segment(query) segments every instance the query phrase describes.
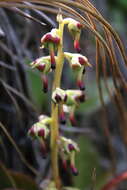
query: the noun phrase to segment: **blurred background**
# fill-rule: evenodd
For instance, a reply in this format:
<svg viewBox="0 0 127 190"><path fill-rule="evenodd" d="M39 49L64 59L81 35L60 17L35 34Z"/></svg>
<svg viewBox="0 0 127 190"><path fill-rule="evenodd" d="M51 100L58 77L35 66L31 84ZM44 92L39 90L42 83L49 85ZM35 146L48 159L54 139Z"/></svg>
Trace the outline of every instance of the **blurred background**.
<svg viewBox="0 0 127 190"><path fill-rule="evenodd" d="M40 40L42 36L53 28L57 26L54 15L36 10L21 9L13 8L0 8L0 127L0 189L14 188L16 183L19 189L38 189L37 183L41 188L44 179L47 179L50 174L50 158L43 159L39 144L29 138L27 134L28 130L37 119L39 114L45 114L50 115L50 99L51 93L44 94L42 90L42 83L39 72L31 69L29 65L32 61L41 56L48 55L48 51L40 49ZM73 139L80 145L80 152L76 157L76 164L80 174L76 177L72 177L69 171L64 171L61 167L61 175L65 185L73 185L81 189L90 190L99 190L113 176L127 170L127 152L120 134L119 126L120 122L114 106L111 102L103 83L103 76L102 83L103 95L107 110L108 124L111 135L112 155L109 147L109 143L106 135L105 126L105 119L100 101L96 82L95 63L95 56L96 52L95 45L95 41L92 35L88 30L84 30L81 35L81 41L82 54L86 56L93 67L87 70L84 79L86 87L86 102L81 105L76 112L77 126L72 128L67 122L67 126L61 126L61 130L64 135ZM91 0L94 5L119 34L122 41L127 49L127 0ZM62 79L62 88L75 88L75 78L69 67L65 63ZM65 28L64 43L65 51L74 52L72 39ZM122 72L126 79L127 75L120 59L119 61ZM125 190L126 183L124 182L117 187L118 190ZM53 75L49 75L49 89L51 89ZM111 77L109 74L108 79L109 86L112 87ZM33 18L27 18L27 15L31 16ZM126 105L126 96L125 103Z"/></svg>

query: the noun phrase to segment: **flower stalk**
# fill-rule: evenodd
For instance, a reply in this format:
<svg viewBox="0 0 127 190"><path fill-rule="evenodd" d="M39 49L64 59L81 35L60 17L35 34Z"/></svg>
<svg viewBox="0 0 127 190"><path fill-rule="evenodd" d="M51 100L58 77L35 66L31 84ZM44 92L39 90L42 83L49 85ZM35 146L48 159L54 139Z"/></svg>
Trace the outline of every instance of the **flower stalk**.
<svg viewBox="0 0 127 190"><path fill-rule="evenodd" d="M58 147L59 129L59 122L58 113L59 109L58 108L58 104L55 104L52 100L51 109L51 115L52 119L51 130L51 145L50 143L51 149L51 161L53 177L57 188L60 189L61 185L60 179L59 177L58 160ZM54 75L54 79L52 93L58 87L60 87L61 78L63 66L64 57L63 46L63 35L64 25L62 17L62 15L58 15L57 17L58 23L59 21L59 26L58 31L60 39L60 44L58 46L58 51L57 56L56 67Z"/></svg>

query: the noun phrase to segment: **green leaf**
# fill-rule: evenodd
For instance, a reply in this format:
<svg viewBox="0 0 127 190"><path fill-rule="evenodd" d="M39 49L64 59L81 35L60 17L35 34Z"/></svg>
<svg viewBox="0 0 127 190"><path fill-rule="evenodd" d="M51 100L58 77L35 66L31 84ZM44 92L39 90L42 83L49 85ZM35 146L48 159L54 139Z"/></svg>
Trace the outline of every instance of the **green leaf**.
<svg viewBox="0 0 127 190"><path fill-rule="evenodd" d="M41 82L40 75L36 73L31 70L29 70L28 73L28 77L30 78L31 84L31 93L35 102L40 109L42 106L42 105L46 105L47 107L47 94L44 93L42 89L43 89L42 80Z"/></svg>
<svg viewBox="0 0 127 190"><path fill-rule="evenodd" d="M96 83L96 81L92 82L92 83L88 81L86 81L86 93L87 99L84 103L80 104L80 105L77 110L79 112L84 112L86 114L92 113L92 112L96 111L102 106L100 101L98 89ZM104 83L105 82L101 81L103 96L105 104L109 103L110 99L110 98L108 94L106 89L105 88ZM112 89L112 93L113 91L113 83L111 79L108 79L107 83L108 83L109 88Z"/></svg>
<svg viewBox="0 0 127 190"><path fill-rule="evenodd" d="M88 138L80 137L78 143L80 148L80 152L76 155L76 167L78 167L79 173L79 175L74 178L74 180L75 186L76 186L81 189L93 188L92 187L92 173L94 168L96 168L97 181L100 175L101 176L104 171L101 165L100 164L99 158L99 154L92 143L91 142Z"/></svg>

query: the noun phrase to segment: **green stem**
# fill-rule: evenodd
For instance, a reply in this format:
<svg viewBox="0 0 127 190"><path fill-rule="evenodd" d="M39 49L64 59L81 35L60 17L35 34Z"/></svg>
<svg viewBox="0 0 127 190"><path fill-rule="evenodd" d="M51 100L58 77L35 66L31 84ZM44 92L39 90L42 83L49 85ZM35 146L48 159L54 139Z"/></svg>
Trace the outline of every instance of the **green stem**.
<svg viewBox="0 0 127 190"><path fill-rule="evenodd" d="M51 125L51 161L52 169L53 179L58 190L59 189L61 188L61 184L59 176L58 158L58 142L57 142L59 135L59 126L58 109L58 104L54 104L54 102L52 102L51 107L52 124ZM57 58L56 63L56 69L54 75L53 87L52 92L57 88L55 87L60 87L62 71L63 67L64 56L63 49L63 32L64 26L63 22L59 22L59 28L60 44L58 48Z"/></svg>

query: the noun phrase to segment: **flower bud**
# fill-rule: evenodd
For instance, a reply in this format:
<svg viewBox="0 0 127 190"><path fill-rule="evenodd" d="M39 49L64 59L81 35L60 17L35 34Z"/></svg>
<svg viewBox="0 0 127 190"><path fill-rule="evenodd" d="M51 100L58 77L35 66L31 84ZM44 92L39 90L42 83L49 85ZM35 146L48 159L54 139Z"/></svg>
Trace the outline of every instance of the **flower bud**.
<svg viewBox="0 0 127 190"><path fill-rule="evenodd" d="M76 176L79 174L79 173L76 167L75 166L71 164L70 167L73 175Z"/></svg>
<svg viewBox="0 0 127 190"><path fill-rule="evenodd" d="M71 151L75 150L75 149L74 145L70 143L69 145L68 143L68 149Z"/></svg>
<svg viewBox="0 0 127 190"><path fill-rule="evenodd" d="M66 102L67 96L64 90L60 89L61 88L56 88L53 93L52 95L52 99L54 103L62 103L63 102L64 104L65 100Z"/></svg>
<svg viewBox="0 0 127 190"><path fill-rule="evenodd" d="M76 167L75 166L75 152L73 150L70 155L70 167L73 175L77 176L78 175L78 171Z"/></svg>
<svg viewBox="0 0 127 190"><path fill-rule="evenodd" d="M43 84L43 92L46 93L48 92L48 77L47 79L46 75L41 75L41 79Z"/></svg>
<svg viewBox="0 0 127 190"><path fill-rule="evenodd" d="M84 56L80 54L76 53L72 53L64 52L64 55L65 57L69 62L72 69L80 69L82 65L83 66L87 66L91 67L91 65L88 61L88 59Z"/></svg>
<svg viewBox="0 0 127 190"><path fill-rule="evenodd" d="M45 130L44 129L40 129L38 132L38 136L41 137L43 137L44 139L45 134Z"/></svg>
<svg viewBox="0 0 127 190"><path fill-rule="evenodd" d="M50 44L49 48L50 46L50 51L51 63L51 67L53 71L56 67L55 58L54 50L52 46Z"/></svg>
<svg viewBox="0 0 127 190"><path fill-rule="evenodd" d="M59 152L62 159L62 163L64 164L62 164L65 169L67 168L67 165L66 160L69 160L70 164L71 172L72 170L73 175L76 175L74 176L78 175L78 171L75 166L75 152L78 152L79 150L78 146L75 142L70 139L64 138L66 137L61 136L60 138L59 149L60 152Z"/></svg>
<svg viewBox="0 0 127 190"><path fill-rule="evenodd" d="M85 90L85 86L83 82L84 81L78 80L77 81L77 85L81 91L84 91Z"/></svg>
<svg viewBox="0 0 127 190"><path fill-rule="evenodd" d="M49 49L50 54L51 68L54 69L55 69L56 65L55 67L55 50L57 49L60 42L60 38L58 34L58 29L52 29L51 32L48 33L44 35L41 39L42 48L43 47L45 47Z"/></svg>
<svg viewBox="0 0 127 190"><path fill-rule="evenodd" d="M32 137L33 137L37 138L38 136L38 138L43 137L41 138L46 139L49 134L49 130L48 127L40 122L38 122L34 124L31 128L30 130L29 128L28 134Z"/></svg>
<svg viewBox="0 0 127 190"><path fill-rule="evenodd" d="M78 105L78 103L83 102L84 99L85 101L85 96L83 92L80 90L66 90L67 98L68 96L66 103L68 106Z"/></svg>
<svg viewBox="0 0 127 190"><path fill-rule="evenodd" d="M70 65L74 72L76 72L77 76L77 85L79 88L79 89L83 91L84 89L85 91L85 87L83 81L83 77L85 72L85 68L86 66L90 66L91 68L91 64L87 61L89 60L84 56L80 54L75 53L71 53L65 52L64 55L65 57L68 61Z"/></svg>
<svg viewBox="0 0 127 190"><path fill-rule="evenodd" d="M79 43L79 37L77 37L74 41L74 46L75 50L79 53L81 52L81 49Z"/></svg>
<svg viewBox="0 0 127 190"><path fill-rule="evenodd" d="M72 36L74 40L74 47L78 53L79 51L80 53L81 49L79 45L79 41L81 32L81 30L83 27L83 25L77 21L71 18L66 18L65 20L64 18L64 23L67 24L68 24L68 28L70 33Z"/></svg>
<svg viewBox="0 0 127 190"><path fill-rule="evenodd" d="M72 150L76 152L80 151L79 150L77 143L76 144L73 140L65 138L65 137L62 136L60 137L61 149L65 151L64 152L68 153L66 154L71 154Z"/></svg>
<svg viewBox="0 0 127 190"><path fill-rule="evenodd" d="M52 31L46 34L41 38L41 42L42 46L44 46L45 48L45 45L48 49L48 43L53 43L51 44L58 45L60 43L60 39L58 34L58 30L54 28L55 29L50 30Z"/></svg>
<svg viewBox="0 0 127 190"><path fill-rule="evenodd" d="M46 57L41 57L37 59L30 64L32 68L36 68L41 72L44 74L45 74L49 73L51 69L51 65L50 56L44 56Z"/></svg>

